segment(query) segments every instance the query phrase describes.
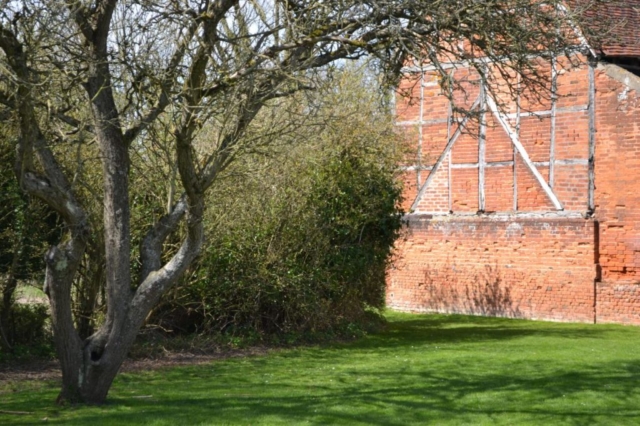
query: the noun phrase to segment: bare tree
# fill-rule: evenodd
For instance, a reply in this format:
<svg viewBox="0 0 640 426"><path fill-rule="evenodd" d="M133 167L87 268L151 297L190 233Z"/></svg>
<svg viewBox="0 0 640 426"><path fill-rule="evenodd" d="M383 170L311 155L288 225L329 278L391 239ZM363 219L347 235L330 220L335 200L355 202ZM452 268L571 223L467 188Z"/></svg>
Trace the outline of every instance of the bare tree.
<svg viewBox="0 0 640 426"><path fill-rule="evenodd" d="M409 60L438 63L463 59L481 72L489 60L506 73L520 73L533 84L538 82L531 56L573 49L577 42L571 31L552 31L563 27L567 14L558 12L559 0L359 0L355 1L319 0L64 0L0 0L0 109L12 117L7 123L19 131L15 172L22 189L46 202L64 219L68 236L47 251L45 289L50 301L56 348L64 377L59 400L102 403L147 314L196 258L203 244L204 195L222 171L260 137L247 137L255 118L275 100L313 87L315 72L330 64L367 55L375 57L390 82L394 83ZM71 286L94 231L87 213L87 197L79 196L79 182L74 178L94 143L98 146L102 182L103 224L104 262L106 273L106 315L96 332L82 340L75 326L72 313ZM168 213L147 230L136 259L132 259L130 176L131 151L140 150L156 126L164 126L169 134L182 191ZM168 253L164 241L181 227L184 231L179 249ZM205 125L215 129L215 138L201 138L198 131ZM77 146L77 163L63 158ZM131 266L135 262L141 265L136 282Z"/></svg>

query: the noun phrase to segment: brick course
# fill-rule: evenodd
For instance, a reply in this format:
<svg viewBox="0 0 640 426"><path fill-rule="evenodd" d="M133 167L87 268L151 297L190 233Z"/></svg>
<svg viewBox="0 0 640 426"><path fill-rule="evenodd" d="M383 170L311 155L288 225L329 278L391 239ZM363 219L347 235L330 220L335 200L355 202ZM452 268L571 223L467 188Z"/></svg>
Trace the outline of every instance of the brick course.
<svg viewBox="0 0 640 426"><path fill-rule="evenodd" d="M387 299L389 305L401 310L465 313L523 318L592 322L594 318L594 305L593 278L595 273L594 256L593 221L581 219L493 219L449 216L437 219L415 217L411 219L405 235L398 244L399 249L390 274Z"/></svg>

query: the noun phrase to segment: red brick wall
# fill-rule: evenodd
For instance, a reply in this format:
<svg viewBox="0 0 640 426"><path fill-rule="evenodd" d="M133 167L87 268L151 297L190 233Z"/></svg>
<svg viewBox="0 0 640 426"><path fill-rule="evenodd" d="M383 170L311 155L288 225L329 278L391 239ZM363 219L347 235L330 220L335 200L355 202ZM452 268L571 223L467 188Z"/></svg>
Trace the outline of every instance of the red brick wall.
<svg viewBox="0 0 640 426"><path fill-rule="evenodd" d="M597 291L597 322L602 323L612 323L640 325L640 285L636 282L628 282L614 281L612 282L599 282L596 287Z"/></svg>
<svg viewBox="0 0 640 426"><path fill-rule="evenodd" d="M421 170L419 180L415 165L404 174L407 185L405 208L412 204L420 186L431 173L435 173L433 180L418 204L418 211L440 213L432 218L415 214L409 222L406 235L398 243L397 258L389 273L387 301L390 307L415 311L455 312L567 321L610 322L640 325L640 100L635 89L640 88L640 79L614 67L599 67L595 75L596 98L595 213L591 219L560 217L567 212L588 213L589 93L588 66L562 71L558 78L559 99L556 120L554 191L565 210L553 218L553 204L524 162L517 155L515 165L512 143L491 116L487 116L485 187L485 212L502 212L507 214L467 216L479 210L477 127L462 135L438 171ZM424 105L401 100L397 108L399 119L408 133L421 134L421 166L432 168L456 125L447 126L448 105L433 87L432 77L425 76L424 83L411 86L413 95L423 93ZM543 177L549 183L550 140L550 116L544 114L540 117L522 116L520 122L520 140ZM514 183L517 188L517 211L545 213L538 218L514 215ZM550 105L523 100L523 110L546 111Z"/></svg>
<svg viewBox="0 0 640 426"><path fill-rule="evenodd" d="M640 99L635 91L627 88L620 82L610 77L601 69L596 76L598 96L596 114L597 135L595 171L596 175L596 216L601 223L600 248L600 264L602 268L602 278L607 281L624 280L640 280Z"/></svg>
<svg viewBox="0 0 640 426"><path fill-rule="evenodd" d="M597 309L599 322L613 322L640 325L640 98L638 92L623 83L636 78L609 66L617 80L608 75L604 67L596 73L597 98L596 109L596 119L597 135L595 168L596 180L595 200L596 204L595 217L600 221L599 246L599 264L601 268L602 282L597 285Z"/></svg>
<svg viewBox="0 0 640 426"><path fill-rule="evenodd" d="M398 243L397 257L389 273L387 305L401 310L447 312L565 321L594 322L594 280L596 272L594 261L594 221L582 219L489 219L478 217L464 217L446 216L439 218L411 218L404 236Z"/></svg>

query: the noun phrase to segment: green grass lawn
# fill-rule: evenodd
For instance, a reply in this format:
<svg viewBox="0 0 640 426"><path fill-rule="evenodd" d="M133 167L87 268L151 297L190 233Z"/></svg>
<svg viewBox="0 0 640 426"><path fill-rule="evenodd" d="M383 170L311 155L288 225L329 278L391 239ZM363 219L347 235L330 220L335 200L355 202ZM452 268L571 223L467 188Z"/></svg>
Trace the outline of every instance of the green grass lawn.
<svg viewBox="0 0 640 426"><path fill-rule="evenodd" d="M0 424L43 424L43 417L50 424L81 425L105 425L148 424L152 425L291 424L336 424L381 425L434 424L469 425L520 424L547 425L640 424L640 328L619 326L563 324L462 316L389 314L389 325L383 333L366 337L354 343L277 351L265 356L229 359L204 365L121 375L117 378L106 406L57 408L53 403L57 390L57 383L19 383L0 387L0 410L29 411L32 415L0 415Z"/></svg>

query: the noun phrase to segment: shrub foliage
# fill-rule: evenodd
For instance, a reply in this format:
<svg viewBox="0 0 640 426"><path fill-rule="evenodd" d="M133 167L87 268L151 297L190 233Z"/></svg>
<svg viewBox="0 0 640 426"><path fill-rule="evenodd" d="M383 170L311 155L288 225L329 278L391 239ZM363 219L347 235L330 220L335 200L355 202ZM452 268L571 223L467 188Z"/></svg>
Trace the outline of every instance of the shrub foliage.
<svg viewBox="0 0 640 426"><path fill-rule="evenodd" d="M376 102L375 95L351 74L346 73L337 80L338 92L325 94L314 121L306 123L306 129L298 129L278 154L271 157L257 156L232 172L221 189L214 193L209 207L210 241L198 263L184 282L154 314L153 321L169 329L188 332L205 331L240 333L292 333L336 330L350 324L357 327L384 305L385 272L393 245L401 226L401 212L398 207L401 190L396 174L398 145L389 114Z"/></svg>

